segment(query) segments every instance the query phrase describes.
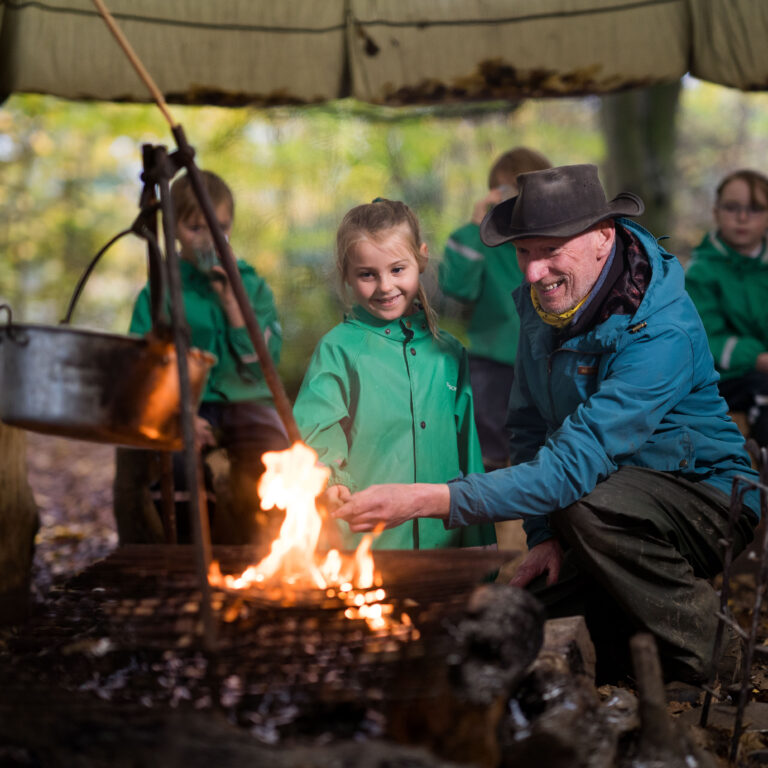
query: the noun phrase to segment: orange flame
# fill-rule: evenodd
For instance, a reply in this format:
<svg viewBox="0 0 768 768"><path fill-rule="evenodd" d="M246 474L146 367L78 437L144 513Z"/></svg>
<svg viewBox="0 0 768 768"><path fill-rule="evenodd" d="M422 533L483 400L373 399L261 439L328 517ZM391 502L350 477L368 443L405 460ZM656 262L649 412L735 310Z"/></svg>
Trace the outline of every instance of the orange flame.
<svg viewBox="0 0 768 768"><path fill-rule="evenodd" d="M285 510L286 514L277 539L272 542L270 553L257 564L250 566L239 576L222 574L217 560L212 562L208 576L210 584L231 589L246 589L256 587L318 589L325 590L328 597L337 597L348 605L344 615L352 619L365 619L372 629L383 629L397 622L388 618L393 611L393 605L382 603L387 593L380 588L381 576L377 574L371 550L373 535L363 537L353 556L343 555L336 549L331 549L321 563L316 551L323 520L316 508L315 500L325 487L331 471L318 463L315 451L298 441L289 450L265 453L262 458L266 470L259 481L258 492L264 509L275 507Z"/></svg>

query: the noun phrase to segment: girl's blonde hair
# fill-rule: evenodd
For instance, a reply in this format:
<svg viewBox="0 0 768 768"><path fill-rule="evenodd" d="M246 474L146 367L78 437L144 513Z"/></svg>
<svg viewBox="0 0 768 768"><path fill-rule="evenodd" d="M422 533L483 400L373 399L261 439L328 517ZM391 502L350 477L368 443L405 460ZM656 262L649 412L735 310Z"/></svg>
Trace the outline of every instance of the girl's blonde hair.
<svg viewBox="0 0 768 768"><path fill-rule="evenodd" d="M342 297L347 298L347 274L350 256L361 241L372 240L381 242L395 229L404 230L409 252L414 257L421 273L427 266L427 257L421 252L422 242L419 222L412 210L402 202L378 198L373 203L358 205L346 213L338 229L336 240L336 265ZM434 336L438 336L437 317L430 304L423 285L420 280L417 298L423 308L429 329Z"/></svg>

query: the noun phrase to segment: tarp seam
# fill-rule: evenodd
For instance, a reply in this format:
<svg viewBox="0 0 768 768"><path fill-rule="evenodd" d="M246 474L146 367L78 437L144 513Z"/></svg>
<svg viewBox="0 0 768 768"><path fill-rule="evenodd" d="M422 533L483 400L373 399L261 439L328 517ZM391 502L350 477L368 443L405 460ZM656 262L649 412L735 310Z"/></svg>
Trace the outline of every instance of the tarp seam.
<svg viewBox="0 0 768 768"><path fill-rule="evenodd" d="M116 12L110 12L113 17L120 20L173 26L226 31L228 30L296 34L321 34L342 31L347 27L344 23L314 28L240 24L198 22L183 20ZM35 8L46 12L79 16L99 17L98 12L79 8L52 6L37 0L25 0L21 2L14 0L0 0L0 5L12 10L23 10L27 8Z"/></svg>

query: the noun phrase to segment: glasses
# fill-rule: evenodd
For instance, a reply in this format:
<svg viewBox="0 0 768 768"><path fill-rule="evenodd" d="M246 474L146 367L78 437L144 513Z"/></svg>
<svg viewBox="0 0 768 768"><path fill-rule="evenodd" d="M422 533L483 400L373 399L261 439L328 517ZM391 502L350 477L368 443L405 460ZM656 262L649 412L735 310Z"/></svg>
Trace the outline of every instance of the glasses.
<svg viewBox="0 0 768 768"><path fill-rule="evenodd" d="M734 202L729 201L724 203L719 203L718 208L722 211L730 215L738 215L745 214L748 216L756 216L764 214L768 211L767 207L759 205L751 205L747 206Z"/></svg>

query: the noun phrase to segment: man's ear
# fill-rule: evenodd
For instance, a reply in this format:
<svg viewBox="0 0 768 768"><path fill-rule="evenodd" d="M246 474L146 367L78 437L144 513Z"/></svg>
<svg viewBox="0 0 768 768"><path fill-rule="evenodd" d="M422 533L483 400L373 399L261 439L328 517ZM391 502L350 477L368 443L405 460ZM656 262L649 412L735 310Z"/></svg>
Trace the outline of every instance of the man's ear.
<svg viewBox="0 0 768 768"><path fill-rule="evenodd" d="M609 219L599 223L596 227L595 231L597 238L598 260L601 261L608 258L613 248L616 235L615 225L613 220Z"/></svg>

